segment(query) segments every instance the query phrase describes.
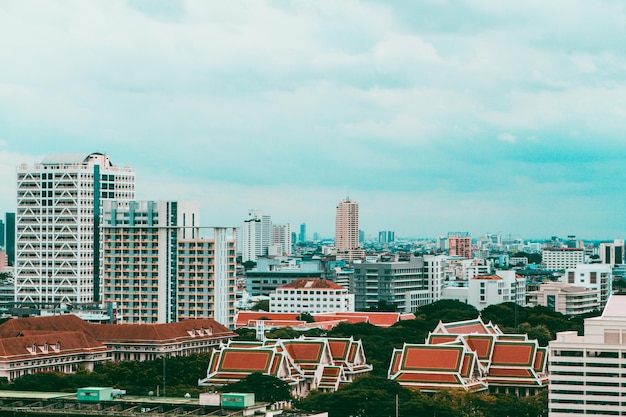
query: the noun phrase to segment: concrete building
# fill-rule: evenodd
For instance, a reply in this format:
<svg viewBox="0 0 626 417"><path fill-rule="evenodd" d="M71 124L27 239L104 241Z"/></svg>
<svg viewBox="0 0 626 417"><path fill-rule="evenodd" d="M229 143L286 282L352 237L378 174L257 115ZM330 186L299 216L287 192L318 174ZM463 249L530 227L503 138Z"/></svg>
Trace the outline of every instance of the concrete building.
<svg viewBox="0 0 626 417"><path fill-rule="evenodd" d="M542 306L547 307L557 312L567 315L577 315L589 313L600 309L599 298L599 291L596 289L590 289L561 282L551 282L540 284L537 291L532 291L527 293L528 306Z"/></svg>
<svg viewBox="0 0 626 417"><path fill-rule="evenodd" d="M25 164L17 168L17 195L15 271L15 300L18 305L47 305L65 303L76 305L95 303L101 303L102 281L102 203L108 200L128 201L134 199L135 185L135 172L132 168L115 166L106 155L99 153L85 154L57 154L46 157L41 163L30 166Z"/></svg>
<svg viewBox="0 0 626 417"><path fill-rule="evenodd" d="M306 312L310 314L315 314L333 312L354 312L354 294L349 294L347 289L330 281L322 279L301 279L278 287L274 293L270 294L270 313L301 313Z"/></svg>
<svg viewBox="0 0 626 417"><path fill-rule="evenodd" d="M271 227L271 242L270 246L275 247L276 254L280 256L291 254L293 253L293 246L291 224L288 223L284 224L273 224Z"/></svg>
<svg viewBox="0 0 626 417"><path fill-rule="evenodd" d="M490 305L499 304L505 302L513 302L519 305L525 305L526 299L525 287L526 281L523 277L516 275L515 271L510 270L498 271L493 275L476 276L468 281L468 303L481 310Z"/></svg>
<svg viewBox="0 0 626 417"><path fill-rule="evenodd" d="M547 270L556 271L560 271L576 267L576 265L585 263L585 253L583 248L546 247L542 251L542 263L546 268Z"/></svg>
<svg viewBox="0 0 626 417"><path fill-rule="evenodd" d="M15 240L16 230L15 213L11 212L7 212L5 215L5 250L7 254L9 266L15 266Z"/></svg>
<svg viewBox="0 0 626 417"><path fill-rule="evenodd" d="M624 257L625 245L623 239L617 239L612 243L600 243L599 254L602 263L606 264L615 265L624 264Z"/></svg>
<svg viewBox="0 0 626 417"><path fill-rule="evenodd" d="M339 252L344 252L360 248L359 239L359 210L358 203L348 198L339 202L336 209L336 219L335 246Z"/></svg>
<svg viewBox="0 0 626 417"><path fill-rule="evenodd" d="M268 255L268 251L271 244L271 237L272 229L271 216L265 215L260 210L250 210L248 214L248 219L244 221L241 236L241 244L242 262L251 261L256 262L259 256L264 256Z"/></svg>
<svg viewBox="0 0 626 417"><path fill-rule="evenodd" d="M626 366L626 295L612 295L606 304L602 316L585 319L583 336L579 336L576 331L558 332L555 339L549 343L549 382L548 417L569 417L575 415L625 415L624 400L626 396L626 377L623 371Z"/></svg>
<svg viewBox="0 0 626 417"><path fill-rule="evenodd" d="M104 302L115 306L124 323L169 323L187 319L212 317L224 325L233 326L235 309L235 247L234 228L202 228L198 226L199 219L197 203L166 201L131 201L127 202L106 202L104 208Z"/></svg>
<svg viewBox="0 0 626 417"><path fill-rule="evenodd" d="M472 252L472 238L470 234L466 232L452 232L448 234L448 246L449 250L448 254L451 256L460 256L464 258L470 259L473 257Z"/></svg>
<svg viewBox="0 0 626 417"><path fill-rule="evenodd" d="M612 291L612 269L610 264L579 264L574 267L566 269L565 274L559 278L560 282L578 286L597 291L599 307L604 308Z"/></svg>
<svg viewBox="0 0 626 417"><path fill-rule="evenodd" d="M363 310L377 306L380 300L396 306L399 311L411 312L421 305L429 304L435 301L434 296L430 291L430 287L437 288L438 284L431 285L425 269L425 259L421 257L413 257L408 261L401 261L354 264L354 276L350 288L355 297L355 310ZM438 270L437 266L428 264L434 270ZM438 280L439 276L434 279Z"/></svg>

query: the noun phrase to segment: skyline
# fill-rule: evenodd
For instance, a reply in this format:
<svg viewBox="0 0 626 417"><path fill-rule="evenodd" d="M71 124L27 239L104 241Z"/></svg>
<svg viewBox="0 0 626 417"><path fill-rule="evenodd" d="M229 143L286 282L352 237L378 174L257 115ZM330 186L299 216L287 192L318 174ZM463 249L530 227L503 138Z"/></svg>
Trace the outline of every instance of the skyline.
<svg viewBox="0 0 626 417"><path fill-rule="evenodd" d="M208 226L241 226L250 208L270 214L274 223L307 224L307 233L333 237L336 204L347 196L359 203L360 228L372 236L380 230L395 230L398 237L435 237L453 231L469 231L475 238L490 232L527 238L575 235L582 240L623 238L625 227L622 159L626 154L626 56L620 42L626 35L626 7L623 3L570 1L512 3L448 1L408 2L356 1L207 3L199 1L88 1L38 1L37 7L21 2L0 3L0 158L0 211L15 211L16 165L38 163L48 154L105 152L117 166L129 165L137 171L136 199L199 201L202 212L201 223Z"/></svg>

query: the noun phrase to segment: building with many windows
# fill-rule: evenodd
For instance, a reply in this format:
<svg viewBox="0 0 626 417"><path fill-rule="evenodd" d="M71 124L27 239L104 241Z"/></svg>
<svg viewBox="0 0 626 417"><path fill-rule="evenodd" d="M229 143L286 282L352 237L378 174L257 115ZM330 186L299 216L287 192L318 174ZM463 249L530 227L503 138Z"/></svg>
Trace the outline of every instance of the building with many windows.
<svg viewBox="0 0 626 417"><path fill-rule="evenodd" d="M579 264L574 267L566 270L564 275L559 278L560 282L578 286L597 291L599 308L604 308L612 291L612 286L613 282L611 265L607 264Z"/></svg>
<svg viewBox="0 0 626 417"><path fill-rule="evenodd" d="M626 367L626 295L612 295L604 309L602 316L585 319L583 336L579 336L576 331L558 332L555 339L549 343L549 392L548 417L568 417L574 415L625 415L626 389L626 378L623 372Z"/></svg>
<svg viewBox="0 0 626 417"><path fill-rule="evenodd" d="M272 228L271 216L265 215L259 210L249 210L248 217L244 222L241 231L241 240L239 248L241 248L242 262L251 261L256 262L258 257L268 255L268 251L271 244Z"/></svg>
<svg viewBox="0 0 626 417"><path fill-rule="evenodd" d="M466 232L450 232L447 239L448 243L449 256L460 256L464 258L471 259L472 257L472 238L470 234Z"/></svg>
<svg viewBox="0 0 626 417"><path fill-rule="evenodd" d="M339 252L344 252L360 248L359 237L359 210L358 203L348 198L339 202L336 209L336 219L335 246Z"/></svg>
<svg viewBox="0 0 626 417"><path fill-rule="evenodd" d="M518 275L512 270L499 271L492 275L482 275L474 277L468 281L468 303L481 310L490 305L498 304L506 302L513 302L519 305L525 305L526 299L525 287L526 279Z"/></svg>
<svg viewBox="0 0 626 417"><path fill-rule="evenodd" d="M278 287L274 293L270 294L270 313L301 313L306 312L310 314L314 314L332 312L354 312L354 294L349 294L347 289L330 281L322 279L302 279Z"/></svg>
<svg viewBox="0 0 626 417"><path fill-rule="evenodd" d="M195 318L212 317L226 326L233 326L235 310L235 245L234 228L200 228L197 204L172 201L131 201L127 202L106 202L104 213L104 303L114 305L123 322L136 323L166 323Z"/></svg>
<svg viewBox="0 0 626 417"><path fill-rule="evenodd" d="M41 163L30 166L25 164L17 168L17 210L15 220L15 300L18 305L50 305L65 303L76 305L98 303L102 301L102 204L109 200L128 201L134 199L135 185L135 171L128 167L116 167L105 154L57 154L46 157Z"/></svg>
<svg viewBox="0 0 626 417"><path fill-rule="evenodd" d="M558 271L576 267L576 265L585 263L585 253L583 248L557 247L547 247L542 250L542 262L545 266L547 270Z"/></svg>
<svg viewBox="0 0 626 417"><path fill-rule="evenodd" d="M579 315L592 312L600 309L599 298L599 290L595 289L588 289L581 286L577 286L560 282L549 282L538 285L538 290L527 293L528 306L542 306L547 307L557 312L567 315Z"/></svg>
<svg viewBox="0 0 626 417"><path fill-rule="evenodd" d="M615 265L624 264L624 257L625 245L623 239L617 239L610 243L601 243L599 249L599 255L602 263L606 264Z"/></svg>

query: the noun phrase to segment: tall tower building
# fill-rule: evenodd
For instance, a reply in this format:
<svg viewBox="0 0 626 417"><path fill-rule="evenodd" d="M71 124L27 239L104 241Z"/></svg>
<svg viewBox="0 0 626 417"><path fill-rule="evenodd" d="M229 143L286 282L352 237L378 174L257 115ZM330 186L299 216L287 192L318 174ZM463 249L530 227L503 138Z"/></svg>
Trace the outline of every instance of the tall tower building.
<svg viewBox="0 0 626 417"><path fill-rule="evenodd" d="M359 248L359 220L358 203L347 198L344 200L340 201L336 209L336 222L335 247L340 251L347 251Z"/></svg>
<svg viewBox="0 0 626 417"><path fill-rule="evenodd" d="M235 312L235 230L231 228L199 228L198 204L187 202L165 201L141 201L119 202L105 202L104 217L104 303L114 305L123 322L136 323L168 323L187 319L212 317L222 324L233 327Z"/></svg>
<svg viewBox="0 0 626 417"><path fill-rule="evenodd" d="M12 267L15 263L15 236L16 232L15 227L15 213L11 212L7 212L5 215L5 249L8 259L8 265Z"/></svg>
<svg viewBox="0 0 626 417"><path fill-rule="evenodd" d="M279 255L292 254L292 238L291 223L277 225L277 224L272 225L271 230L271 246L274 247Z"/></svg>
<svg viewBox="0 0 626 417"><path fill-rule="evenodd" d="M467 232L452 232L448 234L448 238L449 256L460 256L464 258L471 259L473 258L472 249L472 239L471 235Z"/></svg>
<svg viewBox="0 0 626 417"><path fill-rule="evenodd" d="M102 286L102 232L101 227L102 203L107 200L130 200L134 199L135 171L128 167L119 167L112 164L107 155L99 153L85 154L56 154L46 157L41 163L30 166L24 164L17 168L17 196L15 268L15 303L43 305L70 303L74 305L100 303Z"/></svg>
<svg viewBox="0 0 626 417"><path fill-rule="evenodd" d="M265 215L259 210L249 210L248 219L244 221L241 236L242 262L251 261L256 262L259 256L266 256L271 243L271 228L272 230L271 216Z"/></svg>

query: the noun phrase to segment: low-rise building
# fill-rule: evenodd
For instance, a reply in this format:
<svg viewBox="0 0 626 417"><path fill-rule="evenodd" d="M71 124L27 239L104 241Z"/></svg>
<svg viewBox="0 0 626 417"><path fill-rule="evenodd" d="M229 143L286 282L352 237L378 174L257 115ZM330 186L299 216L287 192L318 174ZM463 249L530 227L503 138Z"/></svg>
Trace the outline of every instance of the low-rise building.
<svg viewBox="0 0 626 417"><path fill-rule="evenodd" d="M598 293L598 301L600 308L604 308L612 291L612 269L610 264L579 264L572 268L566 269L565 274L559 278L559 281L578 286L584 287L590 290L596 290Z"/></svg>
<svg viewBox="0 0 626 417"><path fill-rule="evenodd" d="M599 291L596 289L588 289L581 286L577 286L560 282L551 282L538 285L538 290L527 293L528 306L542 306L547 307L557 312L567 315L579 315L589 313L600 309L599 298Z"/></svg>
<svg viewBox="0 0 626 417"><path fill-rule="evenodd" d="M499 304L505 302L513 302L520 305L524 305L526 300L525 287L525 278L516 274L514 270L508 270L504 271L498 271L493 275L476 276L468 281L468 303L481 310L490 305Z"/></svg>
<svg viewBox="0 0 626 417"><path fill-rule="evenodd" d="M306 312L311 314L315 313L338 312L349 312L354 311L354 294L349 294L347 289L339 285L328 280L320 279L302 279L280 286L274 293L270 294L270 313L301 313Z"/></svg>

